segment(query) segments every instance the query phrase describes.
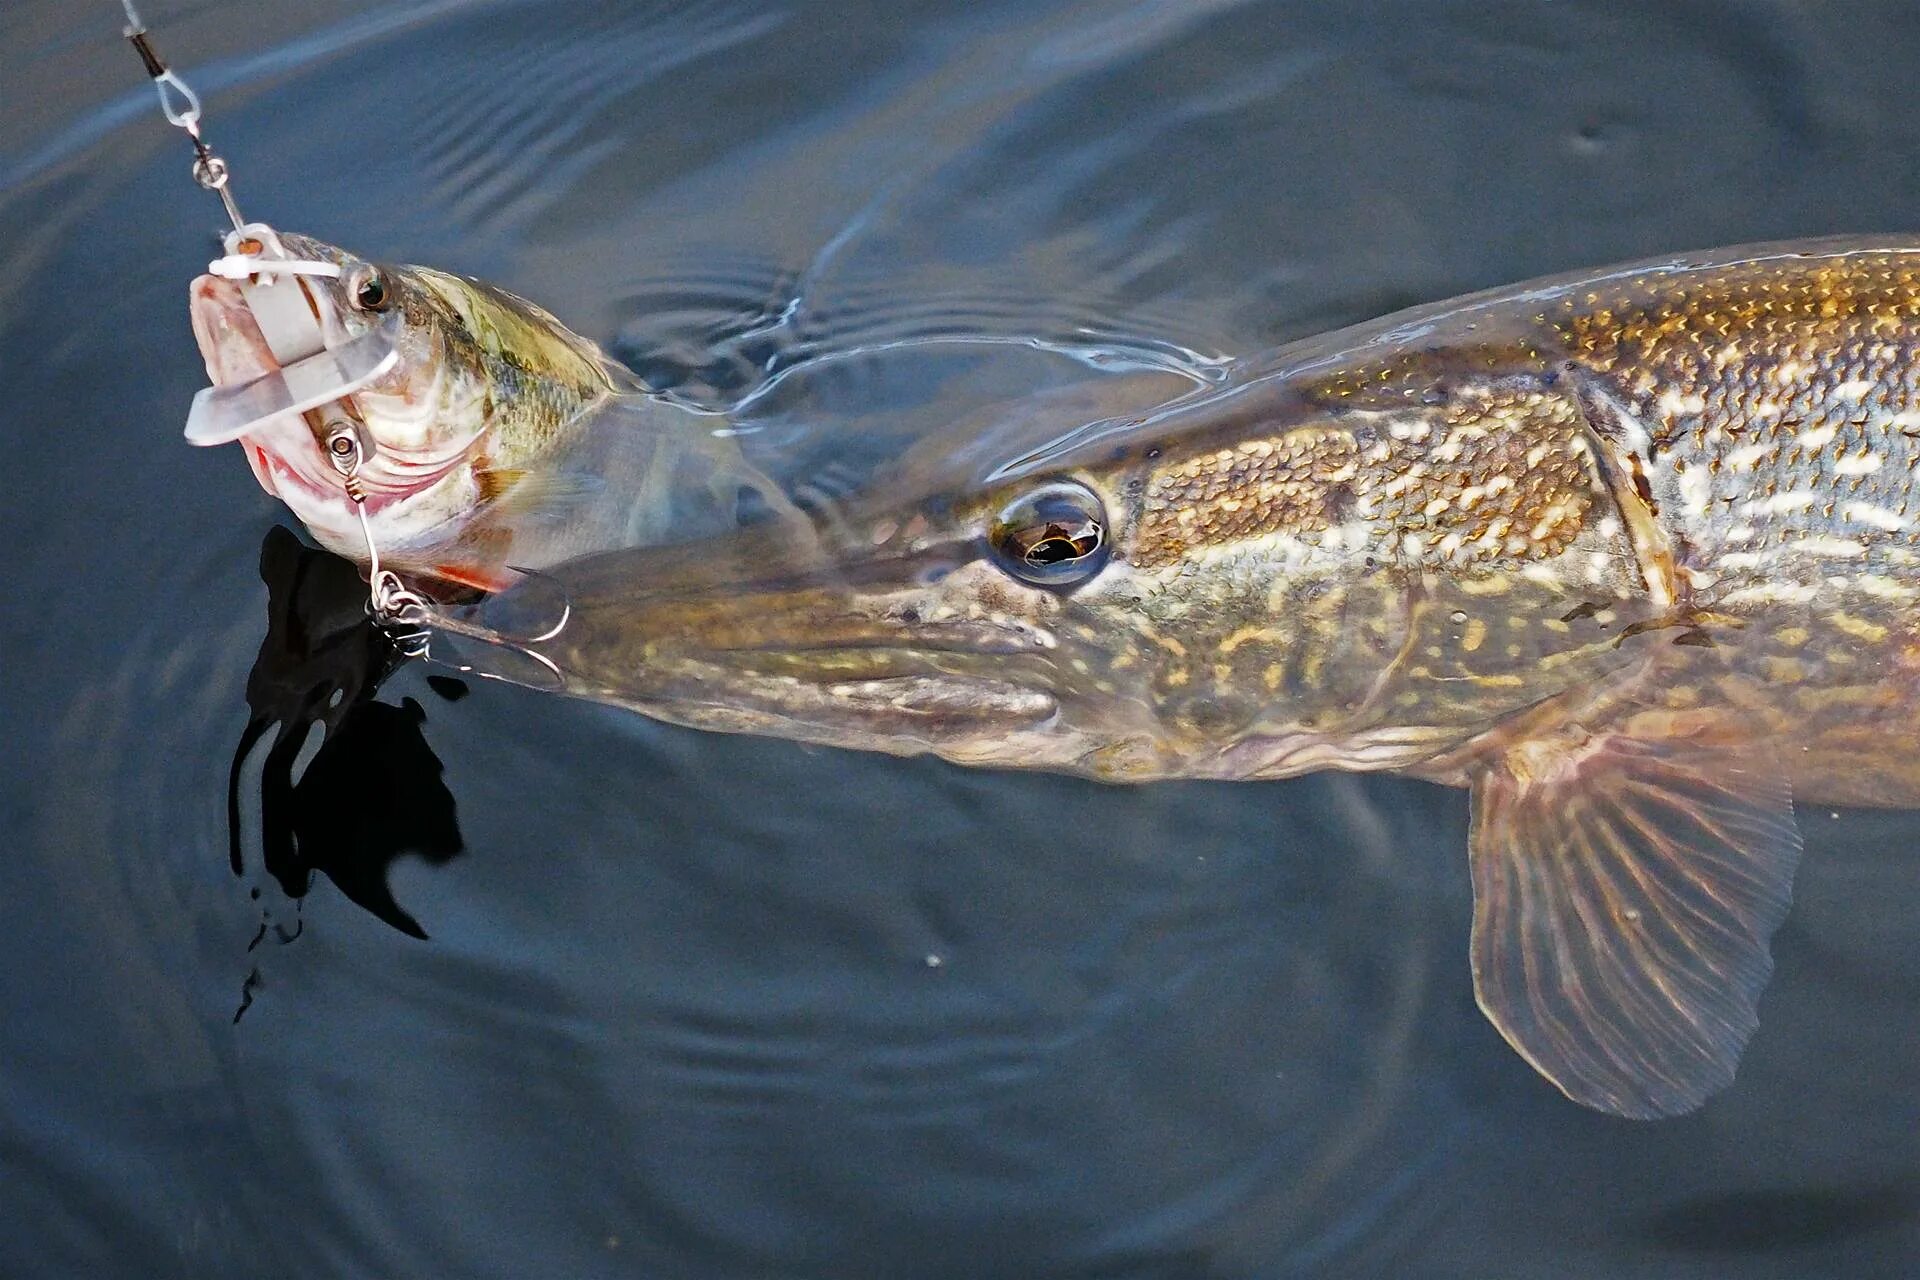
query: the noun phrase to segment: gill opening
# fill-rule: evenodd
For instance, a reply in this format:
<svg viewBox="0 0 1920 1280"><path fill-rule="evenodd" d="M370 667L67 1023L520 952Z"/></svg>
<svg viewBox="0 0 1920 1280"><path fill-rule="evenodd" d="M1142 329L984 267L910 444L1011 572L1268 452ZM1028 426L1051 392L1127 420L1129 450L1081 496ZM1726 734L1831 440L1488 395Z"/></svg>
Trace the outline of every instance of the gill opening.
<svg viewBox="0 0 1920 1280"><path fill-rule="evenodd" d="M1580 370L1572 380L1590 455L1599 478L1613 500L1641 579L1655 608L1665 614L1681 602L1683 588L1672 540L1659 518L1660 508L1650 473L1652 452L1651 437L1643 423L1619 397Z"/></svg>

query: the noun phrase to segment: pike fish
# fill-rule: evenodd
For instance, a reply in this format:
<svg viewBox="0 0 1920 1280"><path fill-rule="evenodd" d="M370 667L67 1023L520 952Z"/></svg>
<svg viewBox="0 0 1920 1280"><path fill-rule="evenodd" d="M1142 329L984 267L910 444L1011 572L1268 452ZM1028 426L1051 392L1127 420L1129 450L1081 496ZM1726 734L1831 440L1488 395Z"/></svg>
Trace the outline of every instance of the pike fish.
<svg viewBox="0 0 1920 1280"><path fill-rule="evenodd" d="M1920 354L1920 241L1849 240L1753 246L1581 272L1418 308L1245 360L1224 384L1132 412L1061 421L1040 412L910 450L829 513L788 511L704 535L568 558L474 608L487 625L533 635L557 585L572 607L567 625L535 646L575 694L703 728L1137 783L1161 778L1278 779L1320 769L1388 770L1470 791L1471 972L1479 1005L1512 1047L1575 1102L1630 1118L1683 1114L1729 1083L1751 1033L1801 848L1794 803L1920 806Z"/></svg>

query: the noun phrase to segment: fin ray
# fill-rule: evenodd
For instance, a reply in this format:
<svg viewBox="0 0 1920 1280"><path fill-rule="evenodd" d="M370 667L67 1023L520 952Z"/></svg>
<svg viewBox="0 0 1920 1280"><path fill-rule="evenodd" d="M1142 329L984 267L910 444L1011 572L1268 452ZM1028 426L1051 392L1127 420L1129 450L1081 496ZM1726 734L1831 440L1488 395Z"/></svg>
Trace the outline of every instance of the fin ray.
<svg viewBox="0 0 1920 1280"><path fill-rule="evenodd" d="M1683 1113L1729 1082L1756 1021L1757 1000L1772 970L1768 942L1787 910L1800 843L1785 775L1765 745L1705 741L1697 736L1649 741L1621 734L1601 734L1578 742L1521 743L1474 781L1472 856L1475 906L1472 954L1477 999L1489 1018L1524 1057L1576 1102L1638 1119Z"/></svg>

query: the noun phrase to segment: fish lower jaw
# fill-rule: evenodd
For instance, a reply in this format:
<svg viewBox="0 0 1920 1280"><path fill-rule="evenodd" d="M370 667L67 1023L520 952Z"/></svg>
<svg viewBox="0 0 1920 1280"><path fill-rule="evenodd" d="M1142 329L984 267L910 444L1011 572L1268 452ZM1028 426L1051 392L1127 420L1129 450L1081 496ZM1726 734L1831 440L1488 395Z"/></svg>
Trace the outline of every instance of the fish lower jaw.
<svg viewBox="0 0 1920 1280"><path fill-rule="evenodd" d="M369 487L365 504L366 530L362 528L359 510L344 488L319 486L275 455L257 448L254 452L255 470L268 492L278 496L321 544L333 552L363 562L367 559L366 537L369 531L383 554L448 540L458 533L463 517L474 509L478 496L476 483L470 467L454 467L417 489L395 492Z"/></svg>
<svg viewBox="0 0 1920 1280"><path fill-rule="evenodd" d="M779 736L828 746L902 754L949 751L978 740L1002 741L1006 733L1040 727L1057 715L1057 698L1045 690L973 677L921 674L826 680L763 676L743 681L738 674L698 664L680 673L655 694L614 698L655 717L703 729Z"/></svg>

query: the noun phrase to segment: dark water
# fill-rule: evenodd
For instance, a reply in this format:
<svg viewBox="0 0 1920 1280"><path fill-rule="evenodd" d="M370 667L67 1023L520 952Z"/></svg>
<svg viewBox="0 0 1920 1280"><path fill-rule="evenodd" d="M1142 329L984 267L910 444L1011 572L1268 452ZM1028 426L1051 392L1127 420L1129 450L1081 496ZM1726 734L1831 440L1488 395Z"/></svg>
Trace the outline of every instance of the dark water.
<svg viewBox="0 0 1920 1280"><path fill-rule="evenodd" d="M1532 1075L1472 1006L1462 797L1389 777L1126 789L701 735L501 686L462 691L412 665L382 686L339 566L300 551L234 451L192 452L177 435L199 372L183 304L217 221L116 36L115 5L12 0L0 12L0 537L11 563L0 627L0 1273L8 1276L1441 1277L1912 1276L1920 1267L1920 823L1912 815L1802 811L1808 850L1760 1030L1734 1088L1693 1118L1644 1126L1581 1112ZM826 441L929 424L1098 373L1163 379L1396 305L1617 257L1760 238L1910 228L1920 219L1920 20L1909 3L1080 3L281 3L153 3L145 16L199 89L248 213L377 255L480 273L539 299L679 396ZM253 715L325 717L338 729L320 755L266 733L239 772L239 875L229 866L228 767Z"/></svg>

